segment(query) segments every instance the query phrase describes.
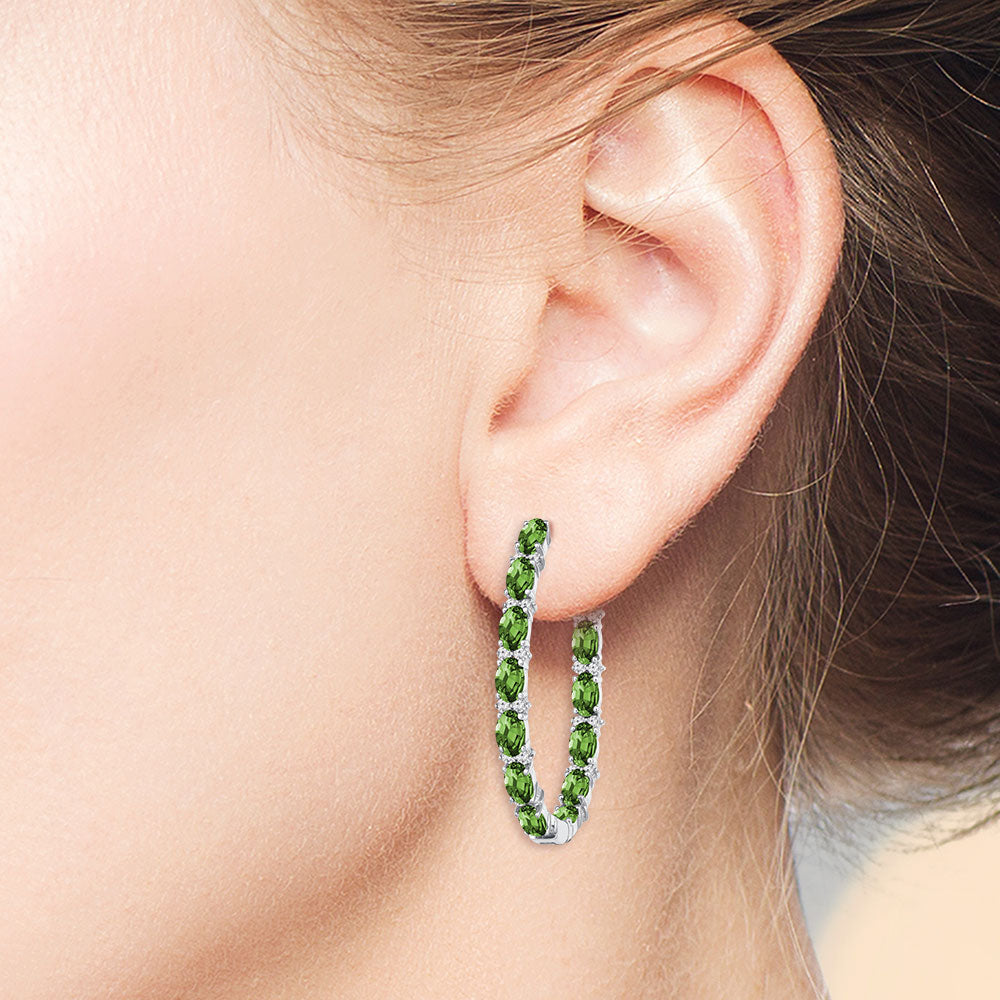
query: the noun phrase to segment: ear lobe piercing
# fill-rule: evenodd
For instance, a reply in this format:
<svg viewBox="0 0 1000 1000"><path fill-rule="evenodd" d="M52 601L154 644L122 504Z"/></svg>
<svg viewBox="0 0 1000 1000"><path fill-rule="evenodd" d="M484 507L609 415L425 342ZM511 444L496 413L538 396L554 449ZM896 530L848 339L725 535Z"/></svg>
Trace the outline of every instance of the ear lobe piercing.
<svg viewBox="0 0 1000 1000"><path fill-rule="evenodd" d="M601 718L602 630L603 610L573 616L572 663L573 674L572 699L575 711L569 742L569 761L560 795L560 804L551 814L544 805L544 791L538 784L533 765L534 752L529 743L527 687L531 626L536 609L535 592L551 537L551 524L542 518L526 520L518 536L506 577L506 598L499 623L498 661L495 679L497 706L496 741L503 766L504 784L524 832L536 843L562 844L568 842L587 818L594 785L599 774L596 767L600 730L605 721Z"/></svg>

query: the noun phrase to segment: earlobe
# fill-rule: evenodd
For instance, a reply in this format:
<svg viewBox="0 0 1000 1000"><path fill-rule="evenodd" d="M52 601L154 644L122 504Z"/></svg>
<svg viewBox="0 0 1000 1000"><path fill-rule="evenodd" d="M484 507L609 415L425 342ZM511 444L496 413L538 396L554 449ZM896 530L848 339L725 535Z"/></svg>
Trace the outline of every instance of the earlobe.
<svg viewBox="0 0 1000 1000"><path fill-rule="evenodd" d="M632 114L599 130L576 160L584 259L553 278L553 291L536 327L523 333L533 347L515 396L497 403L486 433L463 443L461 479L466 510L468 563L483 593L500 604L511 536L526 517L537 514L550 520L561 538L538 596L540 618L561 618L606 602L635 578L663 545L721 488L746 454L804 349L822 309L836 267L842 235L842 214L837 164L815 104L795 73L770 46L756 45L651 98ZM668 44L643 63L627 67L605 94L609 105L634 76L691 55ZM707 35L745 29L735 24L686 35L679 47L699 50L719 40Z"/></svg>

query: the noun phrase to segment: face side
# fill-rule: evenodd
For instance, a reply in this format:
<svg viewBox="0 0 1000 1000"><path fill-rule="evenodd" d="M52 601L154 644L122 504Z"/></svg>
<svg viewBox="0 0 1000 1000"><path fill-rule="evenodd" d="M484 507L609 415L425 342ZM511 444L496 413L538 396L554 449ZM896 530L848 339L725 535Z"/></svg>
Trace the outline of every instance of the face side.
<svg viewBox="0 0 1000 1000"><path fill-rule="evenodd" d="M0 461L0 600L3 606L0 687L0 916L0 954L19 956L0 976L20 996L40 986L87 995L89 973L126 984L141 965L149 977L177 975L192 941L228 939L259 949L313 898L318 913L348 892L365 851L391 848L435 818L436 794L491 714L492 673L476 660L496 639L483 625L491 613L462 574L462 517L455 469L470 369L501 333L483 320L498 277L486 262L476 281L457 281L449 254L466 254L490 227L462 227L453 219L490 216L490 207L397 213L380 206L357 167L330 154L323 185L293 152L267 75L233 5L116 8L52 3L11 14L3 70L0 164Z"/></svg>

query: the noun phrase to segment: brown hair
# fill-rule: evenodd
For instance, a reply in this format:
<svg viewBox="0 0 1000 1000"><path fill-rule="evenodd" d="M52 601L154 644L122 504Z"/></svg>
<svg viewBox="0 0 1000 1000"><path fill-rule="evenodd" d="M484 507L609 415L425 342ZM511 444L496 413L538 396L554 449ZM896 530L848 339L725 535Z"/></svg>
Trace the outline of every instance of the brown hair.
<svg viewBox="0 0 1000 1000"><path fill-rule="evenodd" d="M800 795L882 809L978 804L991 812L1000 783L1000 649L994 615L1000 556L1000 86L1000 4L973 0L795 0L718 4L697 0L381 0L364 10L365 52L354 51L370 88L383 85L397 107L415 111L378 128L399 142L404 166L439 162L448 152L519 119L599 75L620 54L691 18L736 17L777 48L809 87L829 130L841 168L847 222L841 264L821 322L782 399L794 442L780 468L767 465L779 484L761 501L769 505L763 549L767 569L753 652L771 721L785 749L786 777ZM352 12L322 0L301 0L302 28L328 45L308 47L314 68L344 40L340 28ZM728 54L732 48L654 78L647 76L617 114ZM519 163L531 162L600 125L595 119L551 137L539 148L515 150Z"/></svg>

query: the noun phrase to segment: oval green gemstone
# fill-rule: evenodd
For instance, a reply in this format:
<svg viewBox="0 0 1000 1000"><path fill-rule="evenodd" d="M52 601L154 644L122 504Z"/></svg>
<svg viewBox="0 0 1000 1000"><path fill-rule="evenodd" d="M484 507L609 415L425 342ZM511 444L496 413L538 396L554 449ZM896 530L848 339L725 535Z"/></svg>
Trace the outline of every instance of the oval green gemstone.
<svg viewBox="0 0 1000 1000"><path fill-rule="evenodd" d="M572 653L577 660L585 664L591 663L598 653L598 633L595 625L587 620L581 620L574 629L572 639Z"/></svg>
<svg viewBox="0 0 1000 1000"><path fill-rule="evenodd" d="M517 649L528 633L528 614L522 607L515 605L508 608L503 614L500 620L498 631L500 641L504 647L509 650Z"/></svg>
<svg viewBox="0 0 1000 1000"><path fill-rule="evenodd" d="M512 702L519 696L524 689L525 683L525 674L516 657L511 656L505 658L498 666L495 677L495 688L498 695L505 701Z"/></svg>
<svg viewBox="0 0 1000 1000"><path fill-rule="evenodd" d="M515 599L522 600L535 582L535 571L531 562L523 556L518 556L513 559L509 567L506 579L506 586L508 594Z"/></svg>
<svg viewBox="0 0 1000 1000"><path fill-rule="evenodd" d="M547 826L547 818L542 814L531 808L524 806L518 812L518 818L522 827L527 834L534 836L541 836L546 832Z"/></svg>
<svg viewBox="0 0 1000 1000"><path fill-rule="evenodd" d="M599 701L599 688L596 679L588 672L581 672L576 676L572 688L572 702L579 715L592 715Z"/></svg>
<svg viewBox="0 0 1000 1000"><path fill-rule="evenodd" d="M525 724L513 709L509 709L499 715L496 727L496 741L499 748L503 753L509 756L515 756L520 753L524 745L526 736Z"/></svg>
<svg viewBox="0 0 1000 1000"><path fill-rule="evenodd" d="M571 769L565 776L561 791L564 802L574 805L578 803L579 799L585 796L589 790L590 784L589 778L585 772L579 769Z"/></svg>
<svg viewBox="0 0 1000 1000"><path fill-rule="evenodd" d="M573 728L570 736L569 747L569 753L572 760L578 764L584 764L596 753L597 743L597 735L591 724L583 721Z"/></svg>
<svg viewBox="0 0 1000 1000"><path fill-rule="evenodd" d="M507 765L504 774L504 780L505 788L509 796L517 802L522 804L526 803L531 799L534 792L534 784L530 775L523 764L515 761Z"/></svg>
<svg viewBox="0 0 1000 1000"><path fill-rule="evenodd" d="M578 809L572 805L561 805L554 811L554 815L559 818L573 822L577 821L578 813Z"/></svg>
<svg viewBox="0 0 1000 1000"><path fill-rule="evenodd" d="M547 522L539 518L534 518L527 522L522 528L518 536L517 547L524 554L532 554L539 545L546 539L548 532Z"/></svg>

